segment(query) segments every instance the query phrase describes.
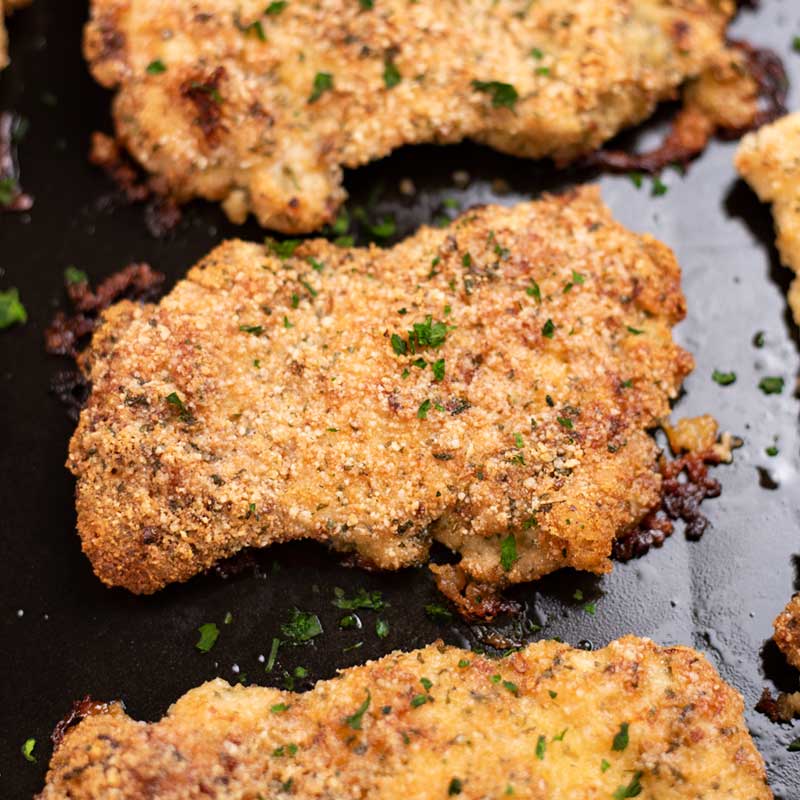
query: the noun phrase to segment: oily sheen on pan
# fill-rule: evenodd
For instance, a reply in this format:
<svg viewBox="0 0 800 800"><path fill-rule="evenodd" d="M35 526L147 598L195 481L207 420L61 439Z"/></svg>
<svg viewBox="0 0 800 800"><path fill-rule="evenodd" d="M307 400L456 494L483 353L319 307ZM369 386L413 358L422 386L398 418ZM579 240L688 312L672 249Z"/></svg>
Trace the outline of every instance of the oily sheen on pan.
<svg viewBox="0 0 800 800"><path fill-rule="evenodd" d="M259 245L230 240L210 253L158 305L124 302L109 309L82 363L93 388L70 445L68 465L77 478L78 528L84 550L102 581L144 594L186 579L244 548L303 538L316 539L373 567L393 569L425 563L434 538L460 555L459 567L470 579L497 586L531 580L565 566L606 573L614 539L635 527L662 499L656 445L648 431L664 417L693 361L671 338L671 328L685 313L679 268L671 251L650 236L633 234L615 221L593 187L508 208L492 206L468 211L445 230L426 228L392 248L340 248L324 240Z"/></svg>
<svg viewBox="0 0 800 800"><path fill-rule="evenodd" d="M152 187L179 203L198 196L221 202L230 219L242 222L251 211L264 226L287 232L309 232L333 220L343 199L342 168L363 165L405 144L473 139L513 155L567 162L596 150L619 131L648 117L660 101L676 98L685 86L688 112L681 129L696 153L718 126L736 130L752 125L758 116L756 83L744 52L726 43L726 29L737 5L733 0L468 0L429 2L336 0L276 2L261 0L93 0L84 49L95 79L116 93L113 110L117 140L153 177Z"/></svg>

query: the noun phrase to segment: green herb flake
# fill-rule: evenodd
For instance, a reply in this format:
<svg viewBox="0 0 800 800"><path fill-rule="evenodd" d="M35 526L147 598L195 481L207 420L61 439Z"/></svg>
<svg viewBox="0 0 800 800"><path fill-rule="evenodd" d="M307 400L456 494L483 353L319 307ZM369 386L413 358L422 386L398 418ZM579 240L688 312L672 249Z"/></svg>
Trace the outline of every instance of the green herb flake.
<svg viewBox="0 0 800 800"><path fill-rule="evenodd" d="M271 713L276 713L274 714L282 713L288 710L290 706L284 703L277 703L279 704L272 705L270 709Z"/></svg>
<svg viewBox="0 0 800 800"><path fill-rule="evenodd" d="M508 680L503 680L502 684L505 689L515 696L519 696L519 689L517 685L513 682Z"/></svg>
<svg viewBox="0 0 800 800"><path fill-rule="evenodd" d="M460 668L465 668L470 666L471 662L467 659L460 659L457 665Z"/></svg>
<svg viewBox="0 0 800 800"><path fill-rule="evenodd" d="M537 740L535 752L537 759L544 760L546 748L546 735L540 735Z"/></svg>
<svg viewBox="0 0 800 800"><path fill-rule="evenodd" d="M800 752L800 737L791 742L786 749L790 752Z"/></svg>
<svg viewBox="0 0 800 800"><path fill-rule="evenodd" d="M396 355L405 355L408 350L408 346L406 342L402 337L397 334L392 334L390 339L392 348Z"/></svg>
<svg viewBox="0 0 800 800"><path fill-rule="evenodd" d="M542 50L536 47L533 47L530 52L530 56L538 60L540 60L545 56Z"/></svg>
<svg viewBox="0 0 800 800"><path fill-rule="evenodd" d="M239 330L253 335L258 336L263 333L263 327L259 325L239 325Z"/></svg>
<svg viewBox="0 0 800 800"><path fill-rule="evenodd" d="M463 787L463 782L455 777L451 779L448 788L448 796L453 796L460 795L462 791Z"/></svg>
<svg viewBox="0 0 800 800"><path fill-rule="evenodd" d="M16 196L19 190L17 182L14 178L10 177L0 179L0 206L6 207L10 205Z"/></svg>
<svg viewBox="0 0 800 800"><path fill-rule="evenodd" d="M427 399L421 403L417 411L417 415L418 419L423 420L427 419L427 415L429 410L431 406L431 399Z"/></svg>
<svg viewBox="0 0 800 800"><path fill-rule="evenodd" d="M176 392L172 392L165 397L166 402L177 410L181 421L188 422L193 420L184 403Z"/></svg>
<svg viewBox="0 0 800 800"><path fill-rule="evenodd" d="M425 605L425 613L432 621L439 622L448 622L452 620L453 616L451 611L440 603L430 603Z"/></svg>
<svg viewBox="0 0 800 800"><path fill-rule="evenodd" d="M572 420L568 418L562 417L557 417L558 423L563 427L570 430L574 428Z"/></svg>
<svg viewBox="0 0 800 800"><path fill-rule="evenodd" d="M776 445L772 445L766 448L765 447L765 452L768 456L773 457L777 456L779 454L779 450Z"/></svg>
<svg viewBox="0 0 800 800"><path fill-rule="evenodd" d="M195 646L200 652L207 653L212 649L216 642L219 635L219 629L215 623L206 623L197 628L201 636Z"/></svg>
<svg viewBox="0 0 800 800"><path fill-rule="evenodd" d="M265 666L265 672L270 673L273 669L275 665L280 645L280 640L276 637L272 639L270 651Z"/></svg>
<svg viewBox="0 0 800 800"><path fill-rule="evenodd" d="M373 9L374 5L374 0L358 0L360 8L363 10L369 10Z"/></svg>
<svg viewBox="0 0 800 800"><path fill-rule="evenodd" d="M519 97L517 90L510 84L497 81L487 81L473 80L471 85L474 90L479 92L486 93L491 95L492 105L495 108L505 107L513 109Z"/></svg>
<svg viewBox="0 0 800 800"><path fill-rule="evenodd" d="M511 534L501 541L501 545L500 560L503 570L507 572L511 570L513 566L519 558L517 552L516 542L513 534Z"/></svg>
<svg viewBox="0 0 800 800"><path fill-rule="evenodd" d="M784 388L784 378L777 376L768 376L763 378L762 378L758 385L759 389L765 394L781 394ZM0 327L2 327L2 323L0 321Z"/></svg>
<svg viewBox="0 0 800 800"><path fill-rule="evenodd" d="M4 330L17 323L22 324L27 321L27 312L20 300L18 291L15 287L5 291L0 291L0 330Z"/></svg>
<svg viewBox="0 0 800 800"><path fill-rule="evenodd" d="M267 239L266 244L274 254L283 260L290 258L294 255L296 249L301 243L301 241L296 239L288 239L280 241L272 239Z"/></svg>
<svg viewBox="0 0 800 800"><path fill-rule="evenodd" d="M612 750L618 752L622 752L628 747L629 741L629 723L625 722L621 724L620 729L614 736L612 744Z"/></svg>
<svg viewBox="0 0 800 800"><path fill-rule="evenodd" d="M351 715L345 718L344 723L353 730L362 730L362 720L371 703L371 695L368 688L366 691L366 698L355 712Z"/></svg>
<svg viewBox="0 0 800 800"><path fill-rule="evenodd" d="M601 772L604 773L609 769L611 765L606 759L602 759L601 762Z"/></svg>
<svg viewBox="0 0 800 800"><path fill-rule="evenodd" d="M35 763L37 760L33 753L36 743L36 738L27 738L21 747L21 751L23 756L28 762Z"/></svg>
<svg viewBox="0 0 800 800"><path fill-rule="evenodd" d="M308 256L306 260L309 265L311 266L313 270L319 273L323 271L324 267L324 263L317 261L314 257Z"/></svg>
<svg viewBox="0 0 800 800"><path fill-rule="evenodd" d="M712 373L712 379L718 384L722 386L727 386L735 383L737 377L735 372L726 372L714 369Z"/></svg>
<svg viewBox="0 0 800 800"><path fill-rule="evenodd" d="M792 41L792 48L796 53L800 53L800 36L795 36Z"/></svg>
<svg viewBox="0 0 800 800"><path fill-rule="evenodd" d="M382 639L385 639L389 634L390 628L389 624L385 619L379 618L376 622L375 628L377 636Z"/></svg>
<svg viewBox="0 0 800 800"><path fill-rule="evenodd" d="M362 588L359 589L352 598L346 598L344 590L336 586L334 592L335 598L331 603L336 607L343 610L348 610L367 609L377 611L383 610L387 604L382 597L382 593L377 590L369 592Z"/></svg>
<svg viewBox="0 0 800 800"><path fill-rule="evenodd" d="M275 16L281 13L285 9L288 4L285 0L274 0L266 7L264 14L271 16Z"/></svg>
<svg viewBox="0 0 800 800"><path fill-rule="evenodd" d="M552 742L553 741L554 742L559 741L559 742L563 741L564 737L568 730L568 728L563 729L560 734L553 736Z"/></svg>
<svg viewBox="0 0 800 800"><path fill-rule="evenodd" d="M668 191L667 185L661 180L660 176L657 175L653 177L651 193L652 196L656 197L665 195Z"/></svg>
<svg viewBox="0 0 800 800"><path fill-rule="evenodd" d="M315 76L312 87L312 91L308 99L308 103L316 103L325 92L333 90L333 74L325 72L318 72Z"/></svg>
<svg viewBox="0 0 800 800"><path fill-rule="evenodd" d="M643 175L639 172L630 172L629 177L632 182L637 189L641 189L643 182Z"/></svg>
<svg viewBox="0 0 800 800"><path fill-rule="evenodd" d="M541 334L546 338L552 339L554 335L555 329L555 325L549 317L542 328Z"/></svg>
<svg viewBox="0 0 800 800"><path fill-rule="evenodd" d="M633 335L640 335L644 334L644 330L635 328L635 327L630 326L626 326L629 333Z"/></svg>
<svg viewBox="0 0 800 800"><path fill-rule="evenodd" d="M88 276L86 272L77 268L73 264L66 267L64 274L64 279L68 285L75 285L89 282L88 281Z"/></svg>
<svg viewBox="0 0 800 800"><path fill-rule="evenodd" d="M425 690L428 691L432 688L433 685L429 678L423 677L419 680Z"/></svg>
<svg viewBox="0 0 800 800"><path fill-rule="evenodd" d="M441 358L431 364L434 378L437 382L441 382L445 376L445 359Z"/></svg>
<svg viewBox="0 0 800 800"><path fill-rule="evenodd" d="M639 796L642 790L640 779L643 773L640 771L636 771L633 776L629 784L625 786L619 786L612 796L614 800L626 800L626 798L631 798Z"/></svg>
<svg viewBox="0 0 800 800"><path fill-rule="evenodd" d="M163 61L159 59L157 59L150 62L146 68L146 73L153 75L161 74L167 71L167 68Z"/></svg>
<svg viewBox="0 0 800 800"><path fill-rule="evenodd" d="M541 303L541 293L540 288L538 284L535 280L531 279L531 285L526 288L526 294L529 296L534 297L537 303Z"/></svg>
<svg viewBox="0 0 800 800"><path fill-rule="evenodd" d="M294 608L291 613L290 620L281 626L281 631L287 642L296 645L303 644L309 641L323 632L323 628L317 615L311 612L307 612Z"/></svg>
<svg viewBox="0 0 800 800"><path fill-rule="evenodd" d="M585 604L583 608L585 612L593 616L596 614L596 602L590 602Z"/></svg>
<svg viewBox="0 0 800 800"><path fill-rule="evenodd" d="M429 701L429 696L422 694L418 694L411 699L410 704L412 708L417 708L423 705Z"/></svg>
<svg viewBox="0 0 800 800"><path fill-rule="evenodd" d="M387 60L384 65L383 80L386 88L391 89L398 85L402 81L402 77L395 63L391 60Z"/></svg>
<svg viewBox="0 0 800 800"><path fill-rule="evenodd" d="M553 690L549 690L549 696L553 699L557 698L558 694L557 692Z"/></svg>

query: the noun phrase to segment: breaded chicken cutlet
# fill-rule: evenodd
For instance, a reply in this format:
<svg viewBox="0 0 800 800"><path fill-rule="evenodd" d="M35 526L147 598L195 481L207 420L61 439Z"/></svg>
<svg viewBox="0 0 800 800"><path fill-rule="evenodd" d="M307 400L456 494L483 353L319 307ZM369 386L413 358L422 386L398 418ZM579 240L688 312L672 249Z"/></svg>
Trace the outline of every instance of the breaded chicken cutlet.
<svg viewBox="0 0 800 800"><path fill-rule="evenodd" d="M4 17L19 8L28 5L31 0L0 0L0 70L9 64L8 51L8 36L4 21Z"/></svg>
<svg viewBox="0 0 800 800"><path fill-rule="evenodd" d="M510 796L539 800L585 800L640 797L662 800L766 800L771 797L762 761L744 725L742 699L697 651L682 647L662 648L645 639L626 637L592 653L551 641L535 643L500 661L441 644L408 653L396 652L364 666L344 670L338 679L320 682L308 693L296 694L271 688L232 686L219 678L187 693L158 724L134 723L117 704L72 728L54 754L41 800L170 800L286 797L346 800L408 797L424 800L458 796L466 800Z"/></svg>
<svg viewBox="0 0 800 800"><path fill-rule="evenodd" d="M790 665L800 669L800 593L794 596L774 622L774 640Z"/></svg>
<svg viewBox="0 0 800 800"><path fill-rule="evenodd" d="M460 565L471 579L498 585L534 579L564 566L607 573L614 538L634 526L660 502L661 477L655 467L657 448L647 430L664 417L694 361L671 338L671 328L686 313L678 266L670 249L650 237L633 234L614 221L595 187L512 207L485 207L468 211L445 230L425 228L392 249L339 248L322 239L262 245L228 241L199 263L158 305L118 304L107 311L83 363L93 388L71 443L68 465L77 478L78 527L84 550L102 581L144 594L189 577L244 548L300 538L314 538L384 570L425 562L433 538L462 555Z"/></svg>
<svg viewBox="0 0 800 800"><path fill-rule="evenodd" d="M736 155L736 168L762 201L771 203L777 232L776 242L782 263L800 274L800 112L785 117L746 136L743 140ZM800 325L800 279L796 278L791 285L788 297L795 321Z"/></svg>
<svg viewBox="0 0 800 800"><path fill-rule="evenodd" d="M471 139L518 156L567 162L594 151L622 129L649 117L659 101L675 98L685 84L691 113L682 121L682 136L705 142L717 125L740 130L757 120L757 88L744 52L726 45L726 27L736 8L734 0L493 0L409 3L404 0L361 3L350 0L267 2L260 0L93 0L84 49L95 79L115 91L114 116L117 140L153 175L158 189L180 203L197 196L220 201L232 221L243 221L251 211L264 226L287 232L309 232L333 220L344 197L341 167L355 167L381 157L404 144Z"/></svg>

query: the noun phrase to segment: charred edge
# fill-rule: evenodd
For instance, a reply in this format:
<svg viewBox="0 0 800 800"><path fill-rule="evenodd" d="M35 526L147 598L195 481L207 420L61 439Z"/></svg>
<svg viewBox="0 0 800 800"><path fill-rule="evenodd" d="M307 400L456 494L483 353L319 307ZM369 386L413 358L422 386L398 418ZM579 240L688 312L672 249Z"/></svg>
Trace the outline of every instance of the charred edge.
<svg viewBox="0 0 800 800"><path fill-rule="evenodd" d="M197 114L196 123L202 132L208 143L213 146L218 142L219 136L225 129L222 123L222 99L220 93L220 85L226 74L225 68L220 66L215 69L210 75L184 81L180 87L180 93L194 105Z"/></svg>
<svg viewBox="0 0 800 800"><path fill-rule="evenodd" d="M462 618L467 621L491 621L500 614L517 614L520 610L519 604L503 596L501 588L490 584L470 580L462 568L456 565L434 565L430 566L438 589L447 599L451 601Z"/></svg>
<svg viewBox="0 0 800 800"><path fill-rule="evenodd" d="M66 410L68 418L74 422L77 422L81 411L87 402L91 389L91 385L85 375L76 368L64 370L60 370L53 375L50 382L50 392L57 398L59 402Z"/></svg>
<svg viewBox="0 0 800 800"><path fill-rule="evenodd" d="M781 58L773 50L756 47L744 40L729 40L728 44L744 53L748 70L758 86L759 98L764 101L764 108L757 113L750 125L743 128L721 129L720 136L727 139L738 138L748 131L756 129L771 122L787 113L787 103L789 80Z"/></svg>
<svg viewBox="0 0 800 800"><path fill-rule="evenodd" d="M48 354L55 355L77 356L86 337L96 329L101 312L122 298L140 301L152 300L156 298L165 278L163 274L153 270L149 265L143 263L129 265L103 280L98 286L96 291L92 291L87 281L67 285L67 291L74 313L70 315L59 310L45 332L45 349Z"/></svg>
<svg viewBox="0 0 800 800"><path fill-rule="evenodd" d="M643 153L629 153L624 151L599 149L585 158L581 165L600 168L612 172L639 172L655 174L670 166L679 165L685 168L696 157L703 152L715 131L715 126L701 111L691 107L684 107L677 113L670 130L661 145L651 151ZM741 128L718 128L716 132L719 137L727 140L739 138L745 133L758 128L785 114L788 88L788 78L783 63L778 55L769 49L758 48L745 41L729 40L728 44L745 55L748 71L757 84L759 97L764 103L764 107L756 113L750 124Z"/></svg>
<svg viewBox="0 0 800 800"><path fill-rule="evenodd" d="M22 190L19 183L20 173L16 151L15 133L19 128L21 118L13 112L1 112L0 117L0 179L10 183L11 189L8 203L0 203L0 210L15 212L24 212L30 210L33 205L33 198Z"/></svg>
<svg viewBox="0 0 800 800"><path fill-rule="evenodd" d="M101 168L116 186L127 203L147 203L145 210L145 223L150 233L157 238L161 238L174 229L180 221L181 213L176 201L172 198L164 185L156 178L148 178L118 143L112 138L96 131L92 136L89 157L90 163Z"/></svg>
<svg viewBox="0 0 800 800"><path fill-rule="evenodd" d="M689 453L670 462L663 456L659 465L662 476L662 492L661 505L650 513L639 526L621 536L614 542L613 553L615 560L623 562L643 556L652 547L659 547L674 531L673 522L681 518L685 523L685 536L691 541L699 541L710 523L700 509L703 500L719 496L721 492L720 482L709 476L709 467L719 463L719 457L712 452Z"/></svg>
<svg viewBox="0 0 800 800"><path fill-rule="evenodd" d="M247 548L235 554L212 566L205 574L214 574L225 580L232 578L247 572L256 571L259 567L259 562L256 549Z"/></svg>
<svg viewBox="0 0 800 800"><path fill-rule="evenodd" d="M764 688L760 698L755 707L756 711L768 717L772 723L776 723L784 721L783 717L780 711L778 702L773 696L769 688Z"/></svg>
<svg viewBox="0 0 800 800"><path fill-rule="evenodd" d="M74 702L71 709L65 717L57 723L51 735L51 740L56 750L59 747L63 740L68 730L76 724L89 717L105 714L109 712L113 704L94 700L88 695L81 700Z"/></svg>

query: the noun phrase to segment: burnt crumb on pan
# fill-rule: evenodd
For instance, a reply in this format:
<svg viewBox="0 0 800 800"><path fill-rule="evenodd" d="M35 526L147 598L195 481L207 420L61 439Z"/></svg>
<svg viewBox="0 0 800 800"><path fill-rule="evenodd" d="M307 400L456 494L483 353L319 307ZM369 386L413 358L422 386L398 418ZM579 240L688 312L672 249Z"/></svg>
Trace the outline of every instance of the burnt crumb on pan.
<svg viewBox="0 0 800 800"><path fill-rule="evenodd" d="M22 117L13 112L0 112L0 185L4 189L0 198L0 209L5 211L18 212L24 212L31 209L34 201L20 186L20 172L17 154L17 145L24 134L26 125Z"/></svg>
<svg viewBox="0 0 800 800"><path fill-rule="evenodd" d="M614 542L613 555L616 560L624 562L645 555L651 547L659 547L674 531L674 522L680 519L685 522L685 536L691 541L698 541L708 528L709 520L699 509L704 499L720 496L721 484L709 475L709 466L719 464L721 460L719 454L711 451L690 453L670 461L663 454L659 462L659 468L662 475L662 494L661 505L647 516L639 526L624 534Z"/></svg>
<svg viewBox="0 0 800 800"><path fill-rule="evenodd" d="M455 607L461 617L468 621L490 621L500 614L517 614L520 610L519 604L503 596L501 587L469 578L463 569L457 565L445 564L431 564L429 568L433 572L436 585L439 590Z"/></svg>
<svg viewBox="0 0 800 800"><path fill-rule="evenodd" d="M57 723L51 735L51 740L55 749L59 747L69 729L88 717L109 714L114 706L119 706L120 703L96 701L87 695L81 700L75 701L66 716Z"/></svg>
<svg viewBox="0 0 800 800"><path fill-rule="evenodd" d="M783 721L776 698L772 694L769 688L765 687L755 707L756 711L768 717L774 723Z"/></svg>
<svg viewBox="0 0 800 800"><path fill-rule="evenodd" d="M150 233L158 239L175 229L181 219L181 212L176 202L171 198L162 182L153 177L145 177L143 172L112 137L99 132L93 132L91 139L89 158L90 163L101 168L117 187L121 195L127 203L146 203L144 216L146 225Z"/></svg>
<svg viewBox="0 0 800 800"><path fill-rule="evenodd" d="M67 284L66 288L71 308L71 313L59 309L44 332L45 350L49 355L65 356L76 359L98 325L102 311L123 298L144 302L158 299L165 277L145 263L132 263L102 280L93 291L87 279ZM87 378L77 366L56 371L51 379L50 390L65 408L70 419L77 420L92 388Z"/></svg>
<svg viewBox="0 0 800 800"><path fill-rule="evenodd" d="M245 549L222 561L210 568L207 572L214 574L225 580L242 574L249 571L256 571L259 567L259 562L256 553L253 549Z"/></svg>
<svg viewBox="0 0 800 800"><path fill-rule="evenodd" d="M694 158L701 154L714 134L725 140L739 138L748 131L756 129L786 114L786 106L789 82L785 68L779 56L771 50L754 46L747 41L729 40L730 47L742 54L742 65L757 87L757 95L763 106L744 123L732 124L732 120L717 118L700 102L687 100L674 119L670 130L662 143L651 151L640 153L631 153L621 150L600 149L587 156L584 163L612 172L639 172L655 174L670 166L687 167Z"/></svg>

